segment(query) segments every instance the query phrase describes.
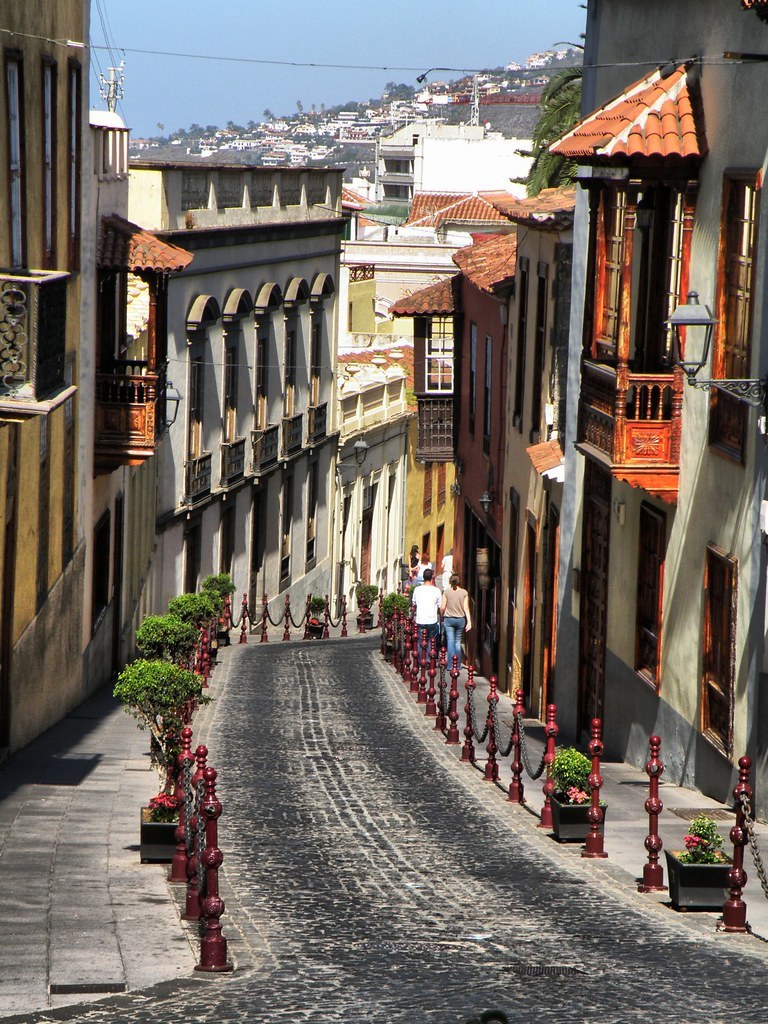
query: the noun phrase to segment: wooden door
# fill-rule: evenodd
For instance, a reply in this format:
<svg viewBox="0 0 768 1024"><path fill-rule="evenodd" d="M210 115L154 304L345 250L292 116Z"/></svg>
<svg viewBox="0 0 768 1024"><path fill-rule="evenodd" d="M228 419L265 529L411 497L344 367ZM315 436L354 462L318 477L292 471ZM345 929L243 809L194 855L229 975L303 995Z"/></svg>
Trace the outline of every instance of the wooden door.
<svg viewBox="0 0 768 1024"><path fill-rule="evenodd" d="M543 637L544 643L542 673L542 707L555 701L554 668L556 661L557 609L558 598L560 526L559 510L553 504L548 511L546 555L546 576L543 613L544 618Z"/></svg>
<svg viewBox="0 0 768 1024"><path fill-rule="evenodd" d="M586 729L593 717L603 718L607 621L607 600L609 563L611 476L600 467L587 458L584 482L584 515L583 519L580 618L580 729Z"/></svg>
<svg viewBox="0 0 768 1024"><path fill-rule="evenodd" d="M536 597L536 521L529 512L525 527L526 544L525 561L523 629L522 674L522 686L525 696L526 706L530 707L530 702L533 688L535 631Z"/></svg>
<svg viewBox="0 0 768 1024"><path fill-rule="evenodd" d="M372 523L373 519L373 507L365 508L362 515L361 530L360 571L360 580L365 583L370 583L371 551Z"/></svg>

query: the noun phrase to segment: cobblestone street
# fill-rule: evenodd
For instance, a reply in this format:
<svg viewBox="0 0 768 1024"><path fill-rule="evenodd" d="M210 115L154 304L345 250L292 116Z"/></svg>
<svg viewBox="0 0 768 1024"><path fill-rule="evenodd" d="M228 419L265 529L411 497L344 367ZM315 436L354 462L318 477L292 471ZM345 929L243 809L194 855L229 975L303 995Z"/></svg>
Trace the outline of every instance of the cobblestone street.
<svg viewBox="0 0 768 1024"><path fill-rule="evenodd" d="M219 771L222 803L220 844L225 853L223 892L228 907L222 923L237 970L230 976L197 976L137 994L16 1018L31 1021L219 1021L414 1024L460 1024L496 1008L516 1022L714 1022L766 1020L766 946L751 937L713 935L711 916L677 915L656 904L643 904L609 862L583 862L535 829L535 819L453 756L378 653L375 636L344 641L230 648L226 684L216 685L207 728L212 761Z"/></svg>

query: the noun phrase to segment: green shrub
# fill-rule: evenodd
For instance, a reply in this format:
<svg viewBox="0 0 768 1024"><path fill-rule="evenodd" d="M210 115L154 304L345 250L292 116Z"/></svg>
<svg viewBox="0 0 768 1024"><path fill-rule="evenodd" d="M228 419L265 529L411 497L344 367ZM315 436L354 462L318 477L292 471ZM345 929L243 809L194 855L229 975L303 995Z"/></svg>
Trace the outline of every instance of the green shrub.
<svg viewBox="0 0 768 1024"><path fill-rule="evenodd" d="M373 584L368 584L361 582L357 584L356 592L358 608L363 609L370 609L379 595L379 590L377 586Z"/></svg>
<svg viewBox="0 0 768 1024"><path fill-rule="evenodd" d="M184 622L190 623L198 629L217 616L221 606L221 600L218 594L209 591L205 593L184 594L172 599L169 603L168 609L170 614L174 615Z"/></svg>
<svg viewBox="0 0 768 1024"><path fill-rule="evenodd" d="M407 614L410 608L411 600L409 595L393 592L385 595L383 599L381 609L383 618L388 618L395 614L398 610L402 613Z"/></svg>
<svg viewBox="0 0 768 1024"><path fill-rule="evenodd" d="M180 734L186 713L192 703L207 704L211 699L202 691L202 679L194 673L162 660L139 659L125 667L119 676L113 692L128 713L137 719L140 728L150 730L152 762L167 783L174 770L179 749Z"/></svg>
<svg viewBox="0 0 768 1024"><path fill-rule="evenodd" d="M317 596L310 596L309 607L310 616L318 617L325 614L326 602L325 597Z"/></svg>
<svg viewBox="0 0 768 1024"><path fill-rule="evenodd" d="M145 617L136 634L137 647L147 659L161 659L179 664L191 658L197 642L198 631L193 624L183 621L173 614Z"/></svg>
<svg viewBox="0 0 768 1024"><path fill-rule="evenodd" d="M201 587L201 591L205 593L212 593L217 595L221 602L220 607L223 607L225 599L233 594L235 590L235 586L231 576L226 572L207 576L202 580Z"/></svg>
<svg viewBox="0 0 768 1024"><path fill-rule="evenodd" d="M573 747L565 747L557 749L550 773L555 792L563 803L585 803L590 797L591 791L588 781L588 777L591 772L591 762L588 757Z"/></svg>
<svg viewBox="0 0 768 1024"><path fill-rule="evenodd" d="M728 859L721 851L723 840L718 831L716 822L710 817L701 813L690 822L688 832L683 839L687 850L679 854L678 858L681 862L709 864L725 863Z"/></svg>

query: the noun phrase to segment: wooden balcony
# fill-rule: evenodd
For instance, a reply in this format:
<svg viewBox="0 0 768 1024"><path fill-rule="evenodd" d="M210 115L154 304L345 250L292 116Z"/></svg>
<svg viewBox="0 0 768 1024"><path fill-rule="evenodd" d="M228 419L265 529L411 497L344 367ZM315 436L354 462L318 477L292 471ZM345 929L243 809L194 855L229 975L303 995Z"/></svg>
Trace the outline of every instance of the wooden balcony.
<svg viewBox="0 0 768 1024"><path fill-rule="evenodd" d="M280 426L272 425L262 430L255 430L251 432L252 448L252 471L255 475L259 475L267 469L277 464L279 451Z"/></svg>
<svg viewBox="0 0 768 1024"><path fill-rule="evenodd" d="M221 461L220 482L224 488L243 478L245 467L245 438L240 438L230 442L221 443Z"/></svg>
<svg viewBox="0 0 768 1024"><path fill-rule="evenodd" d="M283 417L282 422L282 452L281 457L285 459L298 453L302 449L303 437L303 413L299 413L289 417Z"/></svg>
<svg viewBox="0 0 768 1024"><path fill-rule="evenodd" d="M308 445L313 445L323 440L327 435L327 419L328 403L324 402L316 406L310 406L307 413L307 441Z"/></svg>
<svg viewBox="0 0 768 1024"><path fill-rule="evenodd" d="M147 362L139 360L114 361L111 373L96 373L95 461L99 468L110 470L119 466L140 464L155 453L157 425L156 421L158 397L163 393L159 375L147 372Z"/></svg>
<svg viewBox="0 0 768 1024"><path fill-rule="evenodd" d="M672 504L677 504L683 379L681 371L658 374L638 374L625 367L615 367L584 360L580 396L577 447L584 453L606 464L615 478L624 481Z"/></svg>
<svg viewBox="0 0 768 1024"><path fill-rule="evenodd" d="M194 504L208 496L211 489L211 473L212 457L211 453L207 452L186 461L185 466L185 481L184 504Z"/></svg>
<svg viewBox="0 0 768 1024"><path fill-rule="evenodd" d="M418 396L418 435L416 453L416 460L435 462L451 462L455 457L454 437L454 400L452 396L447 398L435 398Z"/></svg>

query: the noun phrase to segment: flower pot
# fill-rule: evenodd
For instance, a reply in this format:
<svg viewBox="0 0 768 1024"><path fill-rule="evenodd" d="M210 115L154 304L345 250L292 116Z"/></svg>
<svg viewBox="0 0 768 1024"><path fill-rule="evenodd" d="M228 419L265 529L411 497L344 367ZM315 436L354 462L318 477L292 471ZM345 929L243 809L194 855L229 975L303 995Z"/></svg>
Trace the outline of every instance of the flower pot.
<svg viewBox="0 0 768 1024"><path fill-rule="evenodd" d="M143 807L141 811L140 824L140 858L142 862L154 862L171 863L176 850L176 843L175 832L179 822L153 822L146 820L149 814L149 808Z"/></svg>
<svg viewBox="0 0 768 1024"><path fill-rule="evenodd" d="M310 637L314 639L322 639L324 630L324 623L319 622L315 623L310 622L308 625L308 632Z"/></svg>
<svg viewBox="0 0 768 1024"><path fill-rule="evenodd" d="M372 629L373 625L373 614L370 610L366 609L358 614L357 619L358 623L364 623L366 630Z"/></svg>
<svg viewBox="0 0 768 1024"><path fill-rule="evenodd" d="M667 865L669 893L671 902L676 908L707 909L720 909L727 898L728 879L727 874L731 866L731 861L720 864L682 863L675 852L665 850Z"/></svg>
<svg viewBox="0 0 768 1024"><path fill-rule="evenodd" d="M577 841L584 842L590 833L591 826L587 816L591 803L577 804L570 804L562 803L553 796L551 800L553 826L552 831L558 841ZM601 808L603 812L603 820L600 825L600 833L602 833L607 809L607 805L601 804Z"/></svg>

